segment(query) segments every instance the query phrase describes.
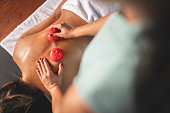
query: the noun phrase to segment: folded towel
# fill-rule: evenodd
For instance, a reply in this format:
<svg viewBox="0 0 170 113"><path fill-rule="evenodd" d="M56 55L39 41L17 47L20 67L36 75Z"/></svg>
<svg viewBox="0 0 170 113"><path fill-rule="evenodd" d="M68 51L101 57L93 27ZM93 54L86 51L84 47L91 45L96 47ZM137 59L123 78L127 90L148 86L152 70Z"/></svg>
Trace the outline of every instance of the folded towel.
<svg viewBox="0 0 170 113"><path fill-rule="evenodd" d="M19 37L20 37L27 31L33 27L40 23L51 15L55 10L61 2L63 0L48 0L42 4L35 12L31 15L22 23L15 28L5 39L1 41L0 45L12 56L13 54L14 49L17 41Z"/></svg>

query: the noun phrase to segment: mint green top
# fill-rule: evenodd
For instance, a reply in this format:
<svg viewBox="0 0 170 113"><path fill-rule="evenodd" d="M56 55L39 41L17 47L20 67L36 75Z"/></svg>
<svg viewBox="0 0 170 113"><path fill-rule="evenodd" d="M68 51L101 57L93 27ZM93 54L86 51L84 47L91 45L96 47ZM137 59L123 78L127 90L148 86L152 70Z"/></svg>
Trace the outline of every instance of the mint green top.
<svg viewBox="0 0 170 113"><path fill-rule="evenodd" d="M135 24L129 23L120 13L114 13L108 20L101 30L91 42L87 48L83 56L78 74L74 80L74 84L75 84L79 93L82 97L89 108L93 111L97 113L132 113L133 109L133 105L134 91L133 84L135 72L135 68L138 63L138 55L137 53L139 48L136 42L137 36L141 30L140 24Z"/></svg>

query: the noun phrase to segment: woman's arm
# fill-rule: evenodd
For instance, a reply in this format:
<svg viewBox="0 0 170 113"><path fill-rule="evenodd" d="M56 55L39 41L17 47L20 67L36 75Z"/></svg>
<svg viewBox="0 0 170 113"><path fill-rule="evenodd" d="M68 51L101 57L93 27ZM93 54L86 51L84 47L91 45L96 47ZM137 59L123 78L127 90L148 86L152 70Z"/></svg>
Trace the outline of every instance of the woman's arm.
<svg viewBox="0 0 170 113"><path fill-rule="evenodd" d="M22 38L23 37L37 33L43 30L48 27L60 18L61 12L62 12L61 9L62 5L68 0L63 0L52 15L42 22L36 26L32 28L26 32L20 37Z"/></svg>
<svg viewBox="0 0 170 113"><path fill-rule="evenodd" d="M101 18L91 23L87 24L86 25L75 28L70 25L69 24L64 22L65 23L54 25L53 25L50 27L56 28L61 30L61 32L59 33L54 34L54 36L57 36L65 38L75 38L85 36L95 36L102 27L108 18L109 16L113 14L113 13L114 12L110 13L104 17Z"/></svg>
<svg viewBox="0 0 170 113"><path fill-rule="evenodd" d="M75 86L73 85L70 86L68 90L65 94L64 97L62 94L59 88L59 83L60 85L62 80L62 76L63 68L61 63L59 64L59 68L58 75L56 75L52 72L48 63L47 64L47 60L42 58L42 60L39 60L37 66L38 64L38 69L37 67L36 71L40 79L43 84L47 89L50 93L52 97L52 107L53 113L91 113L90 109L88 109L88 108L83 100L78 93Z"/></svg>

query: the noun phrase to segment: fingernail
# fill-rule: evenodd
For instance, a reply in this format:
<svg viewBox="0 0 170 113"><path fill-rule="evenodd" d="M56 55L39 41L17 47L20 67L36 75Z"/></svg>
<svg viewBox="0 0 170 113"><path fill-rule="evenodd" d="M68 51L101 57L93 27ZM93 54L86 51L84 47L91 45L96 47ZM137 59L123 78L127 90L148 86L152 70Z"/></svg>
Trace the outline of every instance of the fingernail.
<svg viewBox="0 0 170 113"><path fill-rule="evenodd" d="M41 60L41 58L38 59Z"/></svg>
<svg viewBox="0 0 170 113"><path fill-rule="evenodd" d="M62 67L63 65L63 63L59 63L61 64Z"/></svg>
<svg viewBox="0 0 170 113"><path fill-rule="evenodd" d="M38 70L38 68L35 69Z"/></svg>
<svg viewBox="0 0 170 113"><path fill-rule="evenodd" d="M39 63L39 61L36 62Z"/></svg>

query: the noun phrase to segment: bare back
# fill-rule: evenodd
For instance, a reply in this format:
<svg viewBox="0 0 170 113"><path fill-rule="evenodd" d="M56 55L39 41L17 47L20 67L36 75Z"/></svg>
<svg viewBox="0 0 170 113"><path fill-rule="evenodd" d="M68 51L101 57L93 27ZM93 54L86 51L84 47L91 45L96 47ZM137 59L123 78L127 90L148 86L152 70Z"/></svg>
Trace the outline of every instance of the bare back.
<svg viewBox="0 0 170 113"><path fill-rule="evenodd" d="M49 95L48 91L45 88L40 81L37 75L35 70L36 66L36 61L41 57L47 58L52 69L54 73L57 73L59 63L62 62L64 67L63 79L63 83L61 87L62 91L64 92L71 83L73 78L77 73L79 68L81 57L85 49L92 38L88 37L83 37L75 39L65 39L61 38L58 40L54 42L49 41L46 37L48 33L48 28L46 28L46 29L42 31L32 35L24 37L25 38L20 38L17 43L14 51L13 58L14 60L21 70L22 74L22 76L26 78L28 83L29 84L33 86L38 88L48 95ZM73 26L76 27L83 25L87 23L77 15L69 11L65 10L62 13L61 17L55 22L55 24L63 22L67 22ZM62 60L59 62L55 62L51 61L49 56L50 52L53 48L60 48L63 52L64 55Z"/></svg>

